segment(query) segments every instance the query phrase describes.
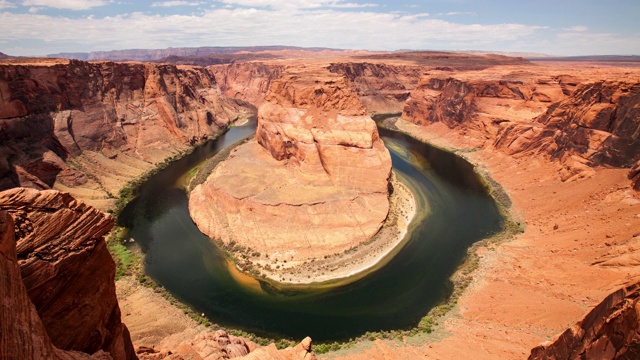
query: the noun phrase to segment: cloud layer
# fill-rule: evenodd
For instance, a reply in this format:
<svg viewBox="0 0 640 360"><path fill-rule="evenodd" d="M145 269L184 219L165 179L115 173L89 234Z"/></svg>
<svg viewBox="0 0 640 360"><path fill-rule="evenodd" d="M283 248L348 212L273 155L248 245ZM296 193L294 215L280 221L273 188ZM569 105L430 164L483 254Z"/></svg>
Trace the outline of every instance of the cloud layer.
<svg viewBox="0 0 640 360"><path fill-rule="evenodd" d="M151 7L166 7L185 6L196 6L205 4L206 3L195 1L164 1L160 2L155 2L151 4Z"/></svg>
<svg viewBox="0 0 640 360"><path fill-rule="evenodd" d="M28 6L37 6L55 8L59 9L78 10L86 10L91 8L103 6L108 4L108 2L104 0L24 0L21 5Z"/></svg>
<svg viewBox="0 0 640 360"><path fill-rule="evenodd" d="M67 16L0 10L0 51L15 55L44 55L49 53L137 48L156 48L198 46L228 46L283 45L380 50L415 49L534 51L563 55L568 54L595 53L592 49L604 49L600 52L620 53L619 48L629 49L626 53L639 53L640 43L633 38L626 39L612 34L592 34L586 26L575 26L563 29L554 29L544 26L511 23L485 24L467 24L456 22L458 13L436 14L385 11L375 4L363 3L357 4L339 0L221 0L214 6L202 6L204 1L159 1L149 4L149 9L181 7L187 11L179 14L146 11L99 17L93 15ZM74 11L91 9L96 10L109 2L100 0L23 0L21 6L65 8ZM0 0L0 8L13 5Z"/></svg>

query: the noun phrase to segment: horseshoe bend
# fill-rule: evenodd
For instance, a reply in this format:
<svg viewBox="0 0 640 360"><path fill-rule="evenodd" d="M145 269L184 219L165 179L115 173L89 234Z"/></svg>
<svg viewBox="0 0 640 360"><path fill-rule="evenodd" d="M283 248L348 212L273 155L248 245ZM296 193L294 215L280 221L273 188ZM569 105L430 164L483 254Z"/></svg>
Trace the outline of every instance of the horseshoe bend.
<svg viewBox="0 0 640 360"><path fill-rule="evenodd" d="M376 126L345 79L338 75L319 69L315 71L285 73L271 83L270 88L258 110L258 122L255 139L234 149L226 160L217 165L209 177L191 192L189 206L191 216L202 231L213 239L220 239L226 244L235 244L269 256L258 257L257 262L287 261L281 266L290 268L302 263L320 260L367 242L380 230L389 212L389 192L391 172L391 158L378 134ZM306 269L308 282L318 281L318 275ZM277 265L268 263L262 267L269 269Z"/></svg>
<svg viewBox="0 0 640 360"><path fill-rule="evenodd" d="M393 358L633 358L638 350L638 242L640 238L640 71L636 62L576 61L533 61L499 55L434 52L359 52L277 49L248 58L249 49L232 59L176 57L158 63L26 58L0 59L0 208L2 285L1 358L88 358L228 358L287 359L315 357L314 350L344 359ZM254 330L279 317L279 334L289 325L301 334L277 348L254 334L234 330L234 319L243 319L243 330ZM351 323L355 323L356 347L330 342L312 344L306 336L316 329L340 335ZM437 240L458 239L453 234L470 235L450 250ZM358 275L351 283L310 284ZM380 287L371 285L388 274L399 274ZM404 328L386 321L407 316ZM295 322L293 314L308 314L307 322ZM228 307L207 307L211 297ZM405 169L403 164L419 165L420 174ZM201 284L218 278L215 291ZM442 270L441 279L433 276L430 264ZM414 183L420 175L429 181L422 188ZM259 312L266 308L281 311L268 316ZM422 253L416 244L429 243Z"/></svg>

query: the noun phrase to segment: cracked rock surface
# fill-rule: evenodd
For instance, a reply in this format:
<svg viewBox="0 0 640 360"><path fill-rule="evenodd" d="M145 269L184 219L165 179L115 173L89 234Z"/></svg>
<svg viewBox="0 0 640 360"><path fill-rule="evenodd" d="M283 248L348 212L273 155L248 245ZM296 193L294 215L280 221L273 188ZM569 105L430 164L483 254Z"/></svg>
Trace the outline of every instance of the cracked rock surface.
<svg viewBox="0 0 640 360"><path fill-rule="evenodd" d="M113 227L113 218L65 193L52 190L39 191L34 189L16 188L0 193L0 211L5 211L13 218L17 262L26 292L47 334L46 344L50 340L52 346L46 345L52 349L71 350L89 354L105 352L115 359L136 359L127 327L121 322L120 311L115 291L115 265L109 253L103 237Z"/></svg>

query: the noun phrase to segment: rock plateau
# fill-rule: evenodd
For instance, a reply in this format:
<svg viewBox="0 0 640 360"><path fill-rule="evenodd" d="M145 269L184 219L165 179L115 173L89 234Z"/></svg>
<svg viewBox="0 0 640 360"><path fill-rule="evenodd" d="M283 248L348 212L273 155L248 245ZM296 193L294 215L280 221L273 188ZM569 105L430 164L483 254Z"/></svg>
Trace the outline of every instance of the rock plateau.
<svg viewBox="0 0 640 360"><path fill-rule="evenodd" d="M375 123L368 117L364 108L344 78L325 72L290 71L271 82L268 93L258 111L258 124L255 140L237 147L228 158L216 167L206 181L191 191L189 205L192 218L204 233L227 244L237 244L290 261L301 261L341 252L370 239L380 228L388 213L389 178L391 173L391 158L378 135Z"/></svg>

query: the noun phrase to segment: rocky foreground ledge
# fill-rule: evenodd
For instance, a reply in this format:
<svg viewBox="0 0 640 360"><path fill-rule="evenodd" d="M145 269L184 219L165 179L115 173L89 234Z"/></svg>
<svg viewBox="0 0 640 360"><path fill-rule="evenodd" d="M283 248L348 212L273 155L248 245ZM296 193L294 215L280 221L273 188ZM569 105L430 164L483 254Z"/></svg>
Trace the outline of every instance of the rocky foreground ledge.
<svg viewBox="0 0 640 360"><path fill-rule="evenodd" d="M214 239L221 239L226 246L241 248L263 260L292 264L321 259L345 251L370 240L381 228L389 211L389 181L391 174L391 158L379 135L375 124L367 115L357 96L346 83L343 77L317 69L312 73L287 73L273 82L264 103L260 106L256 139L234 149L229 156L214 169L205 182L195 187L190 196L189 207L191 216L202 232Z"/></svg>
<svg viewBox="0 0 640 360"><path fill-rule="evenodd" d="M113 218L65 193L52 190L39 191L34 189L16 188L0 193L0 359L100 359L104 360L161 359L226 359L245 356L250 359L278 360L301 359L315 359L310 338L305 339L295 347L279 350L273 345L261 347L248 340L230 335L219 329L215 331L198 325L192 320L185 321L183 312L175 308L166 300L152 290L130 279L120 280L118 286L120 301L116 298L115 265L108 251L103 236L113 227ZM132 330L131 334L123 322L127 322ZM133 290L123 289L128 282ZM165 341L158 343L159 333ZM182 326L183 333L174 333ZM136 342L136 348L132 343L132 337Z"/></svg>
<svg viewBox="0 0 640 360"><path fill-rule="evenodd" d="M552 340L532 349L529 360L555 359L640 359L640 283L635 283L624 288L619 289L608 296L582 319Z"/></svg>
<svg viewBox="0 0 640 360"><path fill-rule="evenodd" d="M127 327L122 322L115 290L115 265L108 251L103 236L113 227L113 218L64 193L52 190L42 191L17 187L0 193L0 265L2 271L0 313L0 359L76 359L89 358L91 354L102 359L136 359Z"/></svg>

